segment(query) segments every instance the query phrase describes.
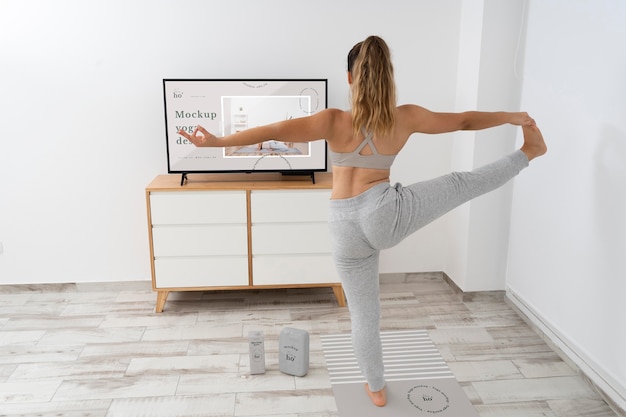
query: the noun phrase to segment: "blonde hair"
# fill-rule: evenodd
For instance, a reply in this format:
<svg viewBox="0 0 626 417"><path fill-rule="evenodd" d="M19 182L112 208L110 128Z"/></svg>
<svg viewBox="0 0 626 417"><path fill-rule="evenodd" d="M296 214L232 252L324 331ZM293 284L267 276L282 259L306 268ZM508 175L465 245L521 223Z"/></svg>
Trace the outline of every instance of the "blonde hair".
<svg viewBox="0 0 626 417"><path fill-rule="evenodd" d="M371 36L355 45L348 55L348 70L352 75L351 94L352 120L354 135L358 134L362 128L379 136L383 136L392 132L395 123L396 101L396 90L390 52L388 47L384 40L377 36Z"/></svg>

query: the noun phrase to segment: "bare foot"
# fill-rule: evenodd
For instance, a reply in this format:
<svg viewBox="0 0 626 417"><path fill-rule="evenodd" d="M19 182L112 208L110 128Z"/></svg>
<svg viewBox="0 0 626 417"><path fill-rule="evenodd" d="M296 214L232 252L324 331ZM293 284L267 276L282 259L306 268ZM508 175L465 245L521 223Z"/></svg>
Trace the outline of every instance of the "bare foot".
<svg viewBox="0 0 626 417"><path fill-rule="evenodd" d="M373 392L369 390L369 386L366 382L365 387L366 391L371 400L373 404L379 407L381 407L385 406L387 401L386 398L385 388L381 389L383 390Z"/></svg>
<svg viewBox="0 0 626 417"><path fill-rule="evenodd" d="M524 143L521 148L522 152L524 152L530 161L535 158L541 156L547 152L547 146L539 129L536 125L528 126L524 125L526 126L522 126L524 137Z"/></svg>

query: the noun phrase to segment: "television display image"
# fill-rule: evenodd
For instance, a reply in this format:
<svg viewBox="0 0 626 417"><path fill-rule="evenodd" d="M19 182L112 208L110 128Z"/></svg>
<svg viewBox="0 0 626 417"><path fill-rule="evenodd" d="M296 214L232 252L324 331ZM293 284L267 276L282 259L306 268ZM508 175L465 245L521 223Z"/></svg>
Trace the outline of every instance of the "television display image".
<svg viewBox="0 0 626 417"><path fill-rule="evenodd" d="M322 140L306 143L270 140L255 145L219 148L209 148L197 147L176 132L182 129L191 133L198 124L217 136L223 136L254 127L279 121L308 116L327 108L327 80L323 79L236 79L163 79L168 173L278 172L289 173L302 173L326 171L326 141Z"/></svg>

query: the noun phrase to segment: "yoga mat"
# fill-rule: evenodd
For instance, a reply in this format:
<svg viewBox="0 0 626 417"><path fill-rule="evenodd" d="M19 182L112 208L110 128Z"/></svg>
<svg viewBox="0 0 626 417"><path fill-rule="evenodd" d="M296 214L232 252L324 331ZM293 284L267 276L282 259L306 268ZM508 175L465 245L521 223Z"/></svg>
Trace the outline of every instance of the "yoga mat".
<svg viewBox="0 0 626 417"><path fill-rule="evenodd" d="M387 405L383 407L373 406L363 387L366 382L358 368L352 347L350 334L322 335L321 341L333 391L340 417L388 417L424 416L459 417L478 417L477 412L456 380L426 331L389 331L381 332L385 370Z"/></svg>

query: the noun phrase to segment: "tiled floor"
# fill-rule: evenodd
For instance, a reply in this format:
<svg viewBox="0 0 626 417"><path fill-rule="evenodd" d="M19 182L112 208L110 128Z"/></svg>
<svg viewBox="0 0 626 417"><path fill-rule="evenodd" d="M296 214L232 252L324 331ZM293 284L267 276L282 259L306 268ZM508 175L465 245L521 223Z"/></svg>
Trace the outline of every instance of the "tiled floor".
<svg viewBox="0 0 626 417"><path fill-rule="evenodd" d="M264 291L171 293L162 314L154 313L156 297L148 282L111 284L68 284L32 286L0 286L0 416L182 416L329 417L338 415L321 349L320 334L349 332L348 310L337 307L331 289L268 290ZM598 394L537 335L533 332L503 299L502 294L486 293L463 296L452 289L440 273L391 275L382 277L383 329L426 329L482 417L603 417L616 416ZM311 369L303 379L282 374L278 369L277 342L279 332L287 326L308 330L311 335ZM247 332L251 330L265 331L267 374L248 376Z"/></svg>

